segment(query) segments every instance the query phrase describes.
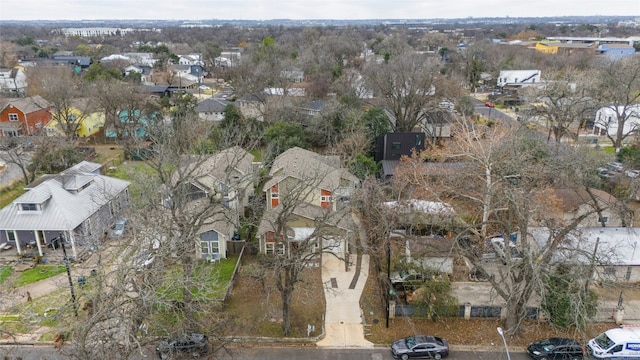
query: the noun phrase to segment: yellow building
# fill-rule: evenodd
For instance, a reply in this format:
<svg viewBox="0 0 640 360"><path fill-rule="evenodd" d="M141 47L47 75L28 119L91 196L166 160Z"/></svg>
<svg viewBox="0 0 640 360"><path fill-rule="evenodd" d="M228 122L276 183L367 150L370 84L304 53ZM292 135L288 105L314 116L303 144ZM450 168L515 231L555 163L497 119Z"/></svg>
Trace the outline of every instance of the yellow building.
<svg viewBox="0 0 640 360"><path fill-rule="evenodd" d="M98 133L105 123L105 114L101 111L95 111L89 112L89 110L85 110L86 113L74 106L69 109L70 117L69 115L71 121L81 121L76 131L76 135L79 137L88 137L97 133ZM50 121L46 127L46 134L49 136L65 136L63 126L59 126L59 122L55 117Z"/></svg>
<svg viewBox="0 0 640 360"><path fill-rule="evenodd" d="M537 42L535 46L535 50L546 54L557 54L560 42Z"/></svg>

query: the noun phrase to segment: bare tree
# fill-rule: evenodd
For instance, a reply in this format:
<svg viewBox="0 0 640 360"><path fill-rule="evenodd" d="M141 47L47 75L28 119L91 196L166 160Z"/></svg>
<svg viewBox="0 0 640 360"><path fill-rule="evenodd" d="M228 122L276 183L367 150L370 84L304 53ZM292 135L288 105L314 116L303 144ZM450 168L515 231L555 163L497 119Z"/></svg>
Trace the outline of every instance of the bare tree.
<svg viewBox="0 0 640 360"><path fill-rule="evenodd" d="M424 119L429 108L436 108L441 90L438 86L439 65L437 59L414 53L407 52L392 56L389 60L382 63L370 63L364 71L367 86L373 89L374 93L395 117L394 132L409 132Z"/></svg>
<svg viewBox="0 0 640 360"><path fill-rule="evenodd" d="M89 98L80 99L84 96L84 86L82 80L78 74L74 73L71 68L62 66L56 66L54 67L38 67L30 69L27 75L29 80L28 93L32 95L39 95L46 99L51 105L52 120L57 122L57 127L64 135L69 140L75 140L77 136L77 131L82 125L84 120L94 109L92 102Z"/></svg>
<svg viewBox="0 0 640 360"><path fill-rule="evenodd" d="M489 279L494 292L505 301L506 311L505 327L510 334L516 334L526 313L526 308L534 294L544 294L544 283L552 271L548 266L565 236L586 218L597 212L595 208L570 219L563 219L559 204L551 194L551 189L557 186L581 188L593 177L593 169L588 170L585 165L575 166L576 150L564 148L552 155L551 149L537 134L529 132L524 128L488 128L480 124L459 124L453 142L439 153L440 158L457 162L457 171L451 174L430 172L419 159L401 164L396 181L406 188L414 188L413 194L431 200L444 200L452 204L470 225L465 230L458 232L456 239L468 239L459 243L472 245L458 248L474 269L493 274ZM498 236L503 233L502 243L505 250L497 258L503 263L492 271L487 271L483 256L487 240ZM543 243L536 243L529 234L528 229L531 223L542 224L551 230L551 236ZM510 234L517 234L517 247L510 251Z"/></svg>
<svg viewBox="0 0 640 360"><path fill-rule="evenodd" d="M631 119L640 117L637 103L640 98L640 58L633 56L609 63L599 74L597 84L594 93L599 103L604 107L609 109L614 115L615 119L596 119L597 122L604 125L607 130L612 129L616 129L612 135L608 130L606 135L611 141L617 153L622 148L624 141L638 129L638 124Z"/></svg>
<svg viewBox="0 0 640 360"><path fill-rule="evenodd" d="M327 179L336 177L337 170L333 169L331 175L326 166L318 166L317 168L309 167L293 176L284 176L288 179L275 184L266 183L265 187L277 186L278 204L267 209L261 221L258 233L264 237L268 249L263 249L267 253L262 263L276 280L276 286L281 296L283 321L282 328L283 333L286 337L292 333L291 316L291 305L294 291L301 280L303 271L310 266L319 263L321 256L336 256L342 259L346 254L343 241L353 244L355 239L355 226L348 206L334 208L333 203L326 207L320 206L320 189L328 190L338 196L337 187L343 184L334 183L335 188L327 188ZM275 172L280 173L279 166L276 159ZM311 229L305 232L302 228ZM337 198L332 202L338 202Z"/></svg>
<svg viewBox="0 0 640 360"><path fill-rule="evenodd" d="M592 105L593 99L588 90L590 83L587 73L566 69L562 72L547 75L548 80L543 86L531 88L533 94L532 98L537 102L532 105L531 114L541 120L545 121L548 131L547 142L553 137L557 144L561 142L563 137L571 137L573 141L577 139L579 129L583 127L585 119L596 111Z"/></svg>

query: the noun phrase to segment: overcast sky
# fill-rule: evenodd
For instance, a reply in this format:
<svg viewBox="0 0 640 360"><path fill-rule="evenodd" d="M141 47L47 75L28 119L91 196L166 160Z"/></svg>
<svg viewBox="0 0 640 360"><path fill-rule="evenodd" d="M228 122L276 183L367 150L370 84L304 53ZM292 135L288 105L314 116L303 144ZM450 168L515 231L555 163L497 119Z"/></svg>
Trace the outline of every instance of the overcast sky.
<svg viewBox="0 0 640 360"><path fill-rule="evenodd" d="M191 20L214 19L231 20L235 19L252 20L287 19L418 19L484 17L525 17L615 15L631 15L640 16L640 0L537 0L533 1L521 0L459 0L455 1L437 0L239 0L45 0L19 0L13 1L1 0L0 5L0 20L61 20L132 19L158 19L167 20L180 19Z"/></svg>

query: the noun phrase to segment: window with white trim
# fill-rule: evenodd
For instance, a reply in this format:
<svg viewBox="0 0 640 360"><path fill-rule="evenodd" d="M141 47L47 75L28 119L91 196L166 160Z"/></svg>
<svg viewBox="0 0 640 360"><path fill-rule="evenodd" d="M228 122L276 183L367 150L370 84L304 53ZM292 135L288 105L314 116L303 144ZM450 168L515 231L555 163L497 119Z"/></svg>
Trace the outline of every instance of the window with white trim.
<svg viewBox="0 0 640 360"><path fill-rule="evenodd" d="M9 116L9 121L18 121L19 119L18 114L14 113L10 113Z"/></svg>
<svg viewBox="0 0 640 360"><path fill-rule="evenodd" d="M201 245L202 255L216 254L220 253L219 242L219 234L215 231L211 230L200 234Z"/></svg>
<svg viewBox="0 0 640 360"><path fill-rule="evenodd" d="M269 242L265 244L265 253L269 255L269 254L273 254L277 251L277 255L284 255L285 253L285 245L283 242L277 243L273 242Z"/></svg>

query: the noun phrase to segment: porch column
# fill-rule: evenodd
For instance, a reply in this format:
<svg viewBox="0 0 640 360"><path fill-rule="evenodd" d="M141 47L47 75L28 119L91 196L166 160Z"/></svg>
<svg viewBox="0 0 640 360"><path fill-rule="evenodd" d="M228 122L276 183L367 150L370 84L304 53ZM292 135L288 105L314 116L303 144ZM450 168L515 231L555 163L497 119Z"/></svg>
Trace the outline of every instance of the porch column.
<svg viewBox="0 0 640 360"><path fill-rule="evenodd" d="M17 252L20 256L22 254L22 250L20 246L20 242L18 236L18 232L15 230L13 230L16 246ZM7 234L7 238L8 240L8 236Z"/></svg>
<svg viewBox="0 0 640 360"><path fill-rule="evenodd" d="M77 259L77 253L74 236L72 231L65 231L65 237L67 240L68 238L71 243L72 248L72 252L74 259Z"/></svg>
<svg viewBox="0 0 640 360"><path fill-rule="evenodd" d="M44 256L42 248L40 241L39 231L34 231L36 243L38 250L39 256Z"/></svg>

